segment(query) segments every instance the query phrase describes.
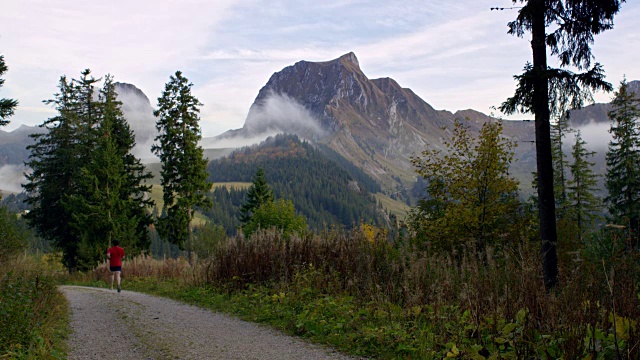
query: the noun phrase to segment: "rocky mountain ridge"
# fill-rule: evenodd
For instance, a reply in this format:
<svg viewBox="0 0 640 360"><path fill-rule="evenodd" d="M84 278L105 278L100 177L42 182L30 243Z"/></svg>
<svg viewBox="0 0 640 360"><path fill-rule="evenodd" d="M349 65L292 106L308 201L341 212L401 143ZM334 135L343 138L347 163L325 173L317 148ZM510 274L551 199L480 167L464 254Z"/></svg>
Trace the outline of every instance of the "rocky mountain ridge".
<svg viewBox="0 0 640 360"><path fill-rule="evenodd" d="M415 179L410 159L428 148L441 148L443 140L449 137L455 118L469 118L468 124L476 133L484 122L492 120L488 116L473 110L465 110L454 113L444 110L436 110L408 88L404 88L391 78L368 79L361 69L355 53L348 53L336 59L324 62L300 61L273 74L259 93L251 107L243 128L221 135L221 137L251 137L263 132L288 132L326 144L385 185L389 192L397 191L410 185ZM275 98L285 99L305 109L308 117L315 121L317 131L311 126L290 126L293 121L271 116L274 112L269 110ZM529 129L533 128L533 124L518 122L505 122L505 133L519 141L530 137Z"/></svg>

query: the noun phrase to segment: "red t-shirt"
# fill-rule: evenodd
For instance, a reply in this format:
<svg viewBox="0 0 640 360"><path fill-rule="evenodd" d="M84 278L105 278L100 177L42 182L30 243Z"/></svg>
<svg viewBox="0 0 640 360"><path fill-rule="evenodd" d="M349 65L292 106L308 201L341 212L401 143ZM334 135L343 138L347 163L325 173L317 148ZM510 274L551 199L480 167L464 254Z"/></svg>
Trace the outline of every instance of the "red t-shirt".
<svg viewBox="0 0 640 360"><path fill-rule="evenodd" d="M121 261L122 259L125 255L124 249L118 246L114 246L110 248L109 248L107 252L107 254L111 254L110 259L110 266L122 266L122 262Z"/></svg>

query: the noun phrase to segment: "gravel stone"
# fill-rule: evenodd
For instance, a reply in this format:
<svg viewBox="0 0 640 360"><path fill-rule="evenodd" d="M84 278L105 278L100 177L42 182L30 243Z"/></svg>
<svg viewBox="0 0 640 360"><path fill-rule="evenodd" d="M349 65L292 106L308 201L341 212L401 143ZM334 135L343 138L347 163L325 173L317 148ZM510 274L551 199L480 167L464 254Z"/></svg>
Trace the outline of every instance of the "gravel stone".
<svg viewBox="0 0 640 360"><path fill-rule="evenodd" d="M266 327L167 299L125 290L120 293L106 289L71 286L60 286L61 290L68 299L71 310L71 326L73 330L68 341L70 360L83 359L284 359L353 359L328 348L308 343Z"/></svg>

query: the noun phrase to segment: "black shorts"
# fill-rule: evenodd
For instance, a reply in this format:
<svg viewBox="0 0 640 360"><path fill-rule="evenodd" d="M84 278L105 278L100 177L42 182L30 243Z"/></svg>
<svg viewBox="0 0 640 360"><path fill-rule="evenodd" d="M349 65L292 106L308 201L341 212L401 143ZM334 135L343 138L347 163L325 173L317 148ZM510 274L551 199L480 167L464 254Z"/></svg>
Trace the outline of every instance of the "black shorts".
<svg viewBox="0 0 640 360"><path fill-rule="evenodd" d="M110 266L110 271L112 272L121 271L121 266Z"/></svg>

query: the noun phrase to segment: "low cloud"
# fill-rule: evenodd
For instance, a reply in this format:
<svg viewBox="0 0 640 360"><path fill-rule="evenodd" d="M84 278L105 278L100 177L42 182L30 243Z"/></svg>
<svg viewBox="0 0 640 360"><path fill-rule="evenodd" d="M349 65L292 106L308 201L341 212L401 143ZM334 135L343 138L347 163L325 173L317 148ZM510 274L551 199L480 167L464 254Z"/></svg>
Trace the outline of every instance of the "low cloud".
<svg viewBox="0 0 640 360"><path fill-rule="evenodd" d="M305 138L316 138L324 136L325 132L322 128L318 119L307 109L295 100L285 94L269 93L265 99L257 103L252 106L246 120L244 128L251 134L274 133L283 133L296 134Z"/></svg>
<svg viewBox="0 0 640 360"><path fill-rule="evenodd" d="M210 149L215 148L215 149L230 148L238 148L258 144L265 140L269 137L274 136L278 134L278 132L264 132L255 136L246 137L244 136L237 136L222 138L205 138L201 141L199 145L206 149Z"/></svg>
<svg viewBox="0 0 640 360"><path fill-rule="evenodd" d="M612 139L612 136L609 131L611 124L607 122L605 123L592 123L575 129L580 132L582 138L586 143L586 147L591 151L607 153L609 143ZM565 143L573 145L575 142L575 138L569 134Z"/></svg>
<svg viewBox="0 0 640 360"><path fill-rule="evenodd" d="M155 127L157 119L153 114L153 109L150 104L148 99L140 92L120 87L118 94L118 100L122 102L122 111L131 128L135 135L136 144L132 151L133 155L141 159L143 163L157 162L158 158L151 152L151 148L158 133Z"/></svg>
<svg viewBox="0 0 640 360"><path fill-rule="evenodd" d="M5 165L0 168L0 190L18 193L23 191L21 185L26 182L24 174L28 169L23 165Z"/></svg>

